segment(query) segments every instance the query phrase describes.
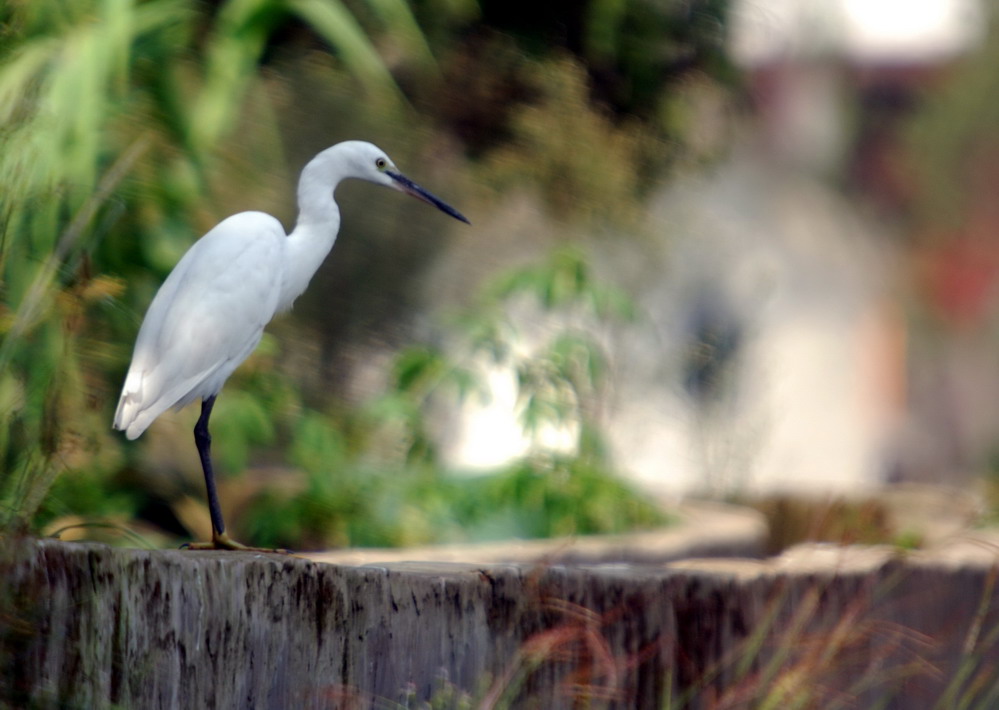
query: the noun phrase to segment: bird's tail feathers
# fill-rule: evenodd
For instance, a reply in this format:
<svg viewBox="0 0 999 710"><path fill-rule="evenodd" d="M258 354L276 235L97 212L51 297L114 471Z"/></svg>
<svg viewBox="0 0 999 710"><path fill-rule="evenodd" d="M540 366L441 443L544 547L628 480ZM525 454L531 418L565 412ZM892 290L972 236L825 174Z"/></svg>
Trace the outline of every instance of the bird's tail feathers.
<svg viewBox="0 0 999 710"><path fill-rule="evenodd" d="M200 396L208 396L202 390L206 377L211 373L211 369L186 378L164 392L150 393L157 387L149 387L142 374L129 372L116 411L113 427L124 432L129 440L133 440L140 436L152 423L157 417L172 407L177 408L184 406Z"/></svg>
<svg viewBox="0 0 999 710"><path fill-rule="evenodd" d="M122 394L116 410L113 427L118 430L125 431L127 439L132 440L140 436L152 422L155 416L149 416L152 410L143 407L139 393L125 391Z"/></svg>

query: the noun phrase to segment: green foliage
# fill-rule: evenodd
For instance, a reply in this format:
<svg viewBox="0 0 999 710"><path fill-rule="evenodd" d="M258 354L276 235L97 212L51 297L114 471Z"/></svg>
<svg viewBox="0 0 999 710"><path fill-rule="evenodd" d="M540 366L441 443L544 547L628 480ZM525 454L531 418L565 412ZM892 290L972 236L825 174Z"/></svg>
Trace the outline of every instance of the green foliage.
<svg viewBox="0 0 999 710"><path fill-rule="evenodd" d="M3 293L2 344L0 348L0 366L16 406L3 410L0 495L4 508L3 526L23 527L61 467L60 447L67 438L93 439L96 435L82 392L72 386L84 380L78 336L80 314L74 302L92 286L79 277L88 246L101 236L115 210L110 198L141 154L141 143L133 138L117 157L108 152L102 138L104 125L118 119L127 93L127 65L133 43L172 24L166 3L149 3L140 7L109 1L77 4L77 11L50 23L43 21L51 5L11 8L10 24L22 32L6 44L0 65L0 96L4 97L0 118L0 173L5 187L0 213L0 287ZM72 416L75 425L65 432L59 421Z"/></svg>
<svg viewBox="0 0 999 710"><path fill-rule="evenodd" d="M293 495L282 495L276 488L263 492L240 519L240 531L262 546L290 546L296 549L319 549L349 546L393 546L630 532L663 524L667 519L655 504L636 495L626 484L584 459L566 457L524 461L498 473L472 478L450 476L434 468L402 468L391 470L360 466L356 461L307 474L307 487Z"/></svg>
<svg viewBox="0 0 999 710"><path fill-rule="evenodd" d="M323 2L316 0L288 0L288 5L337 48L342 59L367 86L385 90L397 91L397 87L388 70L364 31L343 3L337 1ZM381 16L392 28L401 29L401 33L407 40L406 45L411 50L415 47L417 58L425 63L432 63L432 59L420 33L406 7L402 2L380 2L372 1L372 5L382 9Z"/></svg>
<svg viewBox="0 0 999 710"><path fill-rule="evenodd" d="M133 516L138 509L139 497L137 492L108 479L100 470L94 468L69 470L57 478L45 499L43 505L36 518L36 524L46 526L54 520L76 516L96 521Z"/></svg>
<svg viewBox="0 0 999 710"><path fill-rule="evenodd" d="M594 414L605 374L601 347L582 325L570 326L571 319L582 317L587 326L632 316L627 297L595 279L582 252L574 250L558 250L546 262L504 274L486 288L480 303L453 321L460 329L456 334L469 358L486 351L493 361L517 371L523 428L537 440L528 457L489 475L459 476L443 472L427 420L434 401L455 402L470 396L483 396L472 362L453 361L438 349L425 346L406 347L396 358L388 391L340 421L316 412L303 415L295 429L289 458L307 474L306 488L290 495L264 494L246 515L246 534L258 544L299 548L356 545L387 546L624 532L662 524L666 519L657 506L638 495L611 472ZM532 352L524 352L517 341L523 336L510 309L527 301L559 324L548 342ZM539 437L546 427L574 424L577 432L572 454L554 454L546 450ZM340 433L349 432L351 444Z"/></svg>
<svg viewBox="0 0 999 710"><path fill-rule="evenodd" d="M499 528L497 522L507 520L514 522L508 532L514 536L535 538L595 534L622 533L661 525L665 519L661 510L653 503L639 496L627 485L589 457L548 457L527 460L483 483L482 500L493 501L489 518L479 525Z"/></svg>
<svg viewBox="0 0 999 710"><path fill-rule="evenodd" d="M547 261L502 275L486 288L482 303L460 321L467 330L469 342L474 350L488 352L497 364L507 364L515 371L522 403L522 422L528 433L535 434L546 425L578 421L592 433L599 429L592 416L606 370L604 354L592 331L594 326L631 321L634 317L633 305L625 294L618 289L599 283L580 249L568 247L556 250ZM555 332L545 337L535 350L525 356L515 344L524 337L509 304L526 303L534 305L557 325Z"/></svg>
<svg viewBox="0 0 999 710"><path fill-rule="evenodd" d="M580 309L599 318L630 320L634 317L633 305L628 297L619 289L602 284L595 276L583 252L579 248L565 247L555 251L547 261L500 275L486 291L485 298L491 301L500 301L522 295L534 298L542 308L548 311L568 307Z"/></svg>
<svg viewBox="0 0 999 710"><path fill-rule="evenodd" d="M328 418L316 412L304 412L297 422L292 445L289 452L289 462L311 474L318 474L331 468L342 466L347 457L347 444L339 430L331 426Z"/></svg>
<svg viewBox="0 0 999 710"><path fill-rule="evenodd" d="M218 400L215 410L213 429L218 442L213 448L213 456L228 471L240 471L247 467L252 446L271 443L275 437L275 430L270 412L262 398L255 393L233 388L225 397Z"/></svg>
<svg viewBox="0 0 999 710"><path fill-rule="evenodd" d="M567 56L532 64L525 71L525 82L536 99L515 109L510 121L511 141L489 154L483 165L483 179L495 185L500 193L522 188L526 181L542 190L546 203L561 217L587 221L634 220L643 179L668 155L652 134L637 121L617 122L605 111L591 103L588 96L589 82L584 66Z"/></svg>

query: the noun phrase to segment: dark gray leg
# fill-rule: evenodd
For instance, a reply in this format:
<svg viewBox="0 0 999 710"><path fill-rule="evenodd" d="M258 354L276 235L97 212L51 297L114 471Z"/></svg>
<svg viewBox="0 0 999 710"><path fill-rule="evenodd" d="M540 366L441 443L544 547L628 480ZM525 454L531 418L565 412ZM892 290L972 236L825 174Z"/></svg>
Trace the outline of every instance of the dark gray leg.
<svg viewBox="0 0 999 710"><path fill-rule="evenodd" d="M195 550L233 550L288 553L286 550L272 550L249 547L233 540L226 534L214 478L210 455L211 436L207 427L216 396L214 395L203 400L200 417L194 429L194 435L202 465L205 479L208 503L213 531L211 542L197 542L184 545L185 548Z"/></svg>
<svg viewBox="0 0 999 710"><path fill-rule="evenodd" d="M213 537L224 533L224 524L215 483L210 454L211 436L208 428L208 424L212 409L216 399L216 394L202 401L201 414L197 423L194 428L194 437L198 450L204 474L207 493L208 504L213 530Z"/></svg>

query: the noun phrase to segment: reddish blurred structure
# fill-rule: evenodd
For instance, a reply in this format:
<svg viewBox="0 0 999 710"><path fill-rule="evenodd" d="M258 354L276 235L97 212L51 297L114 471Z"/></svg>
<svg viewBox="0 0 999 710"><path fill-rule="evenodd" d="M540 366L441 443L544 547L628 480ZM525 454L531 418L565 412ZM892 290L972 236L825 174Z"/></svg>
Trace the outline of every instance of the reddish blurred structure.
<svg viewBox="0 0 999 710"><path fill-rule="evenodd" d="M994 367L969 352L968 336L984 327L992 311L999 266L999 213L993 193L998 170L991 151L973 160L966 186L966 211L953 233L925 235L914 232L909 218L919 197L901 132L923 97L947 81L951 67L983 42L986 26L985 10L977 0L930 0L918 4L889 0L784 0L766 3L744 0L733 5L731 45L733 56L745 68L758 124L755 159L791 176L820 180L831 194L840 193L850 200L844 207L868 223L862 234L851 235L879 254L879 265L857 250L853 266L830 260L831 275L838 266L882 284L852 316L858 362L838 362L838 367L857 367L862 374L854 422L867 429L863 444L872 453L880 447L884 457L865 471L842 472L841 483L900 479L953 482L952 476L973 473L997 434L981 420L998 420ZM928 305L944 335L931 344L919 325L920 303ZM849 445L846 433L826 439L835 449ZM794 262L795 247L785 243L784 257ZM822 398L818 391L798 393L804 399ZM832 254L842 249L842 243L822 246ZM816 313L816 332L829 326Z"/></svg>

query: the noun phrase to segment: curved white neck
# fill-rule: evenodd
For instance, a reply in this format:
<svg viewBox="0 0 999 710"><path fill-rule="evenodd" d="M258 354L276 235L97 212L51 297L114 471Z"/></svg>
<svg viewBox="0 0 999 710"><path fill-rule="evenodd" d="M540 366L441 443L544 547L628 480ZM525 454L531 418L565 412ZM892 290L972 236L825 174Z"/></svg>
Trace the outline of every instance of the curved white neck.
<svg viewBox="0 0 999 710"><path fill-rule="evenodd" d="M288 236L284 256L284 275L278 309L286 311L305 289L335 243L340 223L340 213L333 194L340 181L350 176L343 162L336 159L337 145L324 151L311 160L302 171L298 186L298 199L299 213L296 226Z"/></svg>

